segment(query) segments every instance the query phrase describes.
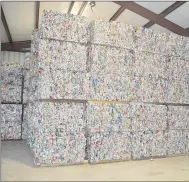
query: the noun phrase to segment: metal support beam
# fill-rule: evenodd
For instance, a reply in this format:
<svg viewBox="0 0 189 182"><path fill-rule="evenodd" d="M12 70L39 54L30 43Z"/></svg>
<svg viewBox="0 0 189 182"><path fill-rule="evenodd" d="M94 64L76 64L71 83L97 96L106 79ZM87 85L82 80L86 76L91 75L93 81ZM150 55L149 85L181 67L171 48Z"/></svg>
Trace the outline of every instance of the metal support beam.
<svg viewBox="0 0 189 182"><path fill-rule="evenodd" d="M185 1L179 1L177 2L176 2L167 8L162 12L159 14L160 16L165 17L172 12L185 3L187 2ZM145 28L149 28L155 24L153 21L150 21L143 26Z"/></svg>
<svg viewBox="0 0 189 182"><path fill-rule="evenodd" d="M120 7L115 14L111 17L109 21L115 21L121 14L125 9L124 7Z"/></svg>
<svg viewBox="0 0 189 182"><path fill-rule="evenodd" d="M78 15L82 15L82 14L84 10L87 5L88 2L86 1L84 2L83 2L79 10Z"/></svg>
<svg viewBox="0 0 189 182"><path fill-rule="evenodd" d="M39 17L40 5L40 1L37 1L36 4L36 18L35 25L35 29L38 29L39 21Z"/></svg>
<svg viewBox="0 0 189 182"><path fill-rule="evenodd" d="M163 27L166 28L171 31L180 35L189 37L189 32L185 29L170 21L159 15L158 15L151 11L133 2L126 1L128 2L122 1L113 1L117 4L128 9L133 12L145 18L150 20Z"/></svg>
<svg viewBox="0 0 189 182"><path fill-rule="evenodd" d="M31 46L31 41L29 40L25 41L16 42L8 43L2 43L1 46L1 50L4 51L17 51L19 50L23 52L23 51L27 51L26 50L22 50L20 49L26 48L30 48Z"/></svg>
<svg viewBox="0 0 189 182"><path fill-rule="evenodd" d="M6 32L8 39L11 44L12 40L12 39L8 26L4 13L2 6L1 7L1 19Z"/></svg>
<svg viewBox="0 0 189 182"><path fill-rule="evenodd" d="M73 1L69 3L71 4L70 5L67 13L70 14L74 5L75 2Z"/></svg>

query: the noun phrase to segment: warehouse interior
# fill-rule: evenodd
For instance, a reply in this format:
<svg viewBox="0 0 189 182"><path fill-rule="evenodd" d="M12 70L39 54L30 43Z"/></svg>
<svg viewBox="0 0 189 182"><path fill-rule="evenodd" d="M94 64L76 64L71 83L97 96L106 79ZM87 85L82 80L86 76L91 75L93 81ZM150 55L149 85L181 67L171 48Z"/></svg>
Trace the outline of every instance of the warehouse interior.
<svg viewBox="0 0 189 182"><path fill-rule="evenodd" d="M43 1L29 2L10 2L2 1L1 6L1 135L1 181L91 181L142 181L146 180L161 181L189 181L189 18L189 2L185 1L148 1L125 1L103 2L93 1L47 2Z"/></svg>

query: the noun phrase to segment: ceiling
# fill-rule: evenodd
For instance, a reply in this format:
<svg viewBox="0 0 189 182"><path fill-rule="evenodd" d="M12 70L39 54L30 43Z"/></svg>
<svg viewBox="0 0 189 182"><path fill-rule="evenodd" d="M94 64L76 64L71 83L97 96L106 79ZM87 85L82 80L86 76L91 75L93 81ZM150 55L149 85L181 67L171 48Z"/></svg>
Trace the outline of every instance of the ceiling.
<svg viewBox="0 0 189 182"><path fill-rule="evenodd" d="M2 7L9 31L13 42L18 41L24 41L29 40L33 29L36 28L37 15L36 10L36 2L2 2ZM73 5L70 13L77 15L80 11L80 15L84 16L92 20L102 18L100 19L110 20L113 15L120 9L120 5L113 2L96 2L95 6L92 11L89 3L78 2L40 2L39 10L38 15L39 13L38 20L38 24L42 23L41 22L43 11L45 9L60 11L60 12L67 13L70 7L71 3ZM189 28L189 2L186 2L170 13L164 18L176 24L185 29ZM149 20L133 12L126 8L114 21L123 22L137 26L143 26L149 22ZM139 2L135 2L135 3L157 14L159 14L176 2ZM5 29L1 20L1 42L3 43L10 42ZM167 29L157 24L155 24L149 28L155 30L162 32L171 32Z"/></svg>

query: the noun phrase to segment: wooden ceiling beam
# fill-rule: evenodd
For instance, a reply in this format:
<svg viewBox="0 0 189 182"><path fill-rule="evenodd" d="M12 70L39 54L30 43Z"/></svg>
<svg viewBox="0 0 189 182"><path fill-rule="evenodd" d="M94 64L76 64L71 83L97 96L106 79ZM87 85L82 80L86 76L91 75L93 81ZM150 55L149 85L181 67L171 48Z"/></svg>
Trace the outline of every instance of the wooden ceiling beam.
<svg viewBox="0 0 189 182"><path fill-rule="evenodd" d="M70 14L74 5L75 2L73 1L71 2L70 3L69 8L67 13Z"/></svg>
<svg viewBox="0 0 189 182"><path fill-rule="evenodd" d="M35 29L38 29L39 21L39 17L40 5L40 1L37 1L36 4L36 14L35 18L36 16L35 25Z"/></svg>
<svg viewBox="0 0 189 182"><path fill-rule="evenodd" d="M82 14L84 10L87 5L88 1L84 1L86 2L83 2L81 6L77 15L82 15Z"/></svg>
<svg viewBox="0 0 189 182"><path fill-rule="evenodd" d="M187 2L185 1L178 1L176 2L167 8L162 12L159 14L160 16L165 17L172 12L178 8L185 3ZM145 28L149 28L155 24L153 21L150 21L143 26Z"/></svg>
<svg viewBox="0 0 189 182"><path fill-rule="evenodd" d="M4 13L2 6L1 7L1 19L6 32L8 39L11 44L12 40L12 39L8 26Z"/></svg>
<svg viewBox="0 0 189 182"><path fill-rule="evenodd" d="M1 51L7 51L20 50L24 48L30 48L31 46L31 41L29 40L25 41L23 41L8 43L1 43Z"/></svg>
<svg viewBox="0 0 189 182"><path fill-rule="evenodd" d="M115 3L143 17L150 20L163 27L166 28L171 31L180 35L189 37L189 32L185 29L176 24L153 12L139 5L134 2L124 1L114 1L114 3Z"/></svg>
<svg viewBox="0 0 189 182"><path fill-rule="evenodd" d="M121 14L125 9L124 7L120 7L116 12L110 19L109 21L115 21Z"/></svg>

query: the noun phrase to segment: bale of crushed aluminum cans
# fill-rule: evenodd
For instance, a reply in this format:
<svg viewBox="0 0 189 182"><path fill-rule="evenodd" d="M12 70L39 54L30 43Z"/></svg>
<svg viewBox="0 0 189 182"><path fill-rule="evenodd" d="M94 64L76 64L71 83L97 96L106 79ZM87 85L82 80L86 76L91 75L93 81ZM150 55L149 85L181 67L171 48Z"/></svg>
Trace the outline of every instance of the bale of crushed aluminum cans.
<svg viewBox="0 0 189 182"><path fill-rule="evenodd" d="M146 29L142 27L137 27L136 30L136 34L135 32L136 38L136 47L137 51L141 51L153 53L157 53L159 55L167 55L168 50L167 49L167 43L169 39L169 34L165 33L160 33L160 32L149 29Z"/></svg>
<svg viewBox="0 0 189 182"><path fill-rule="evenodd" d="M189 130L184 130L184 132L183 130L186 141L186 152L189 153Z"/></svg>
<svg viewBox="0 0 189 182"><path fill-rule="evenodd" d="M21 69L17 68L11 68L5 67L7 68L4 68L1 74L1 101L4 102L21 102L21 93L22 77L22 73Z"/></svg>
<svg viewBox="0 0 189 182"><path fill-rule="evenodd" d="M166 56L158 54L151 53L146 51L147 52L135 50L135 62L133 66L133 72L135 75L136 76L149 77L147 76L155 77L168 78L167 71L167 65L169 60Z"/></svg>
<svg viewBox="0 0 189 182"><path fill-rule="evenodd" d="M70 71L75 71L86 72L87 56L87 47L85 44L81 44L72 42L67 42L55 40L42 39L38 39L38 60L35 65L33 65L32 69L40 70L44 70L49 68L54 69L58 69Z"/></svg>
<svg viewBox="0 0 189 182"><path fill-rule="evenodd" d="M168 106L168 125L169 129L189 129L189 107L187 106Z"/></svg>
<svg viewBox="0 0 189 182"><path fill-rule="evenodd" d="M189 87L189 80L187 79L180 80L174 79L168 81L167 92L167 102L170 103L176 103L185 104L189 103L188 99L189 97L188 89Z"/></svg>
<svg viewBox="0 0 189 182"><path fill-rule="evenodd" d="M123 132L127 131L131 131L131 120L132 116L130 114L130 106L127 104L98 104L88 103L86 109L86 114L87 126L90 130L90 128L98 130L99 129L100 129L106 132L109 131L123 131Z"/></svg>
<svg viewBox="0 0 189 182"><path fill-rule="evenodd" d="M84 130L86 126L84 118L84 104L80 103L76 103L42 102L29 103L28 122L28 136L27 140L34 154L35 158L35 165L48 164L58 163L65 164L75 164L84 162L85 152L86 139L84 134Z"/></svg>
<svg viewBox="0 0 189 182"><path fill-rule="evenodd" d="M110 132L104 131L106 132L90 132L88 138L88 161L91 163L101 163L111 161L126 160L130 160L131 158L131 133L129 132L116 132L112 131Z"/></svg>
<svg viewBox="0 0 189 182"><path fill-rule="evenodd" d="M38 50L38 44L39 36L38 31L39 30L35 29L32 31L31 38L31 54L35 54L33 55L37 54Z"/></svg>
<svg viewBox="0 0 189 182"><path fill-rule="evenodd" d="M28 116L27 115L29 111L27 110L29 109L27 105L24 105L23 115L22 130L22 138L23 140L27 140L28 134Z"/></svg>
<svg viewBox="0 0 189 182"><path fill-rule="evenodd" d="M89 49L89 63L90 72L98 74L100 73L107 74L124 75L131 74L133 71L133 67L135 60L135 56L134 51L122 48L114 47L99 45L92 44Z"/></svg>
<svg viewBox="0 0 189 182"><path fill-rule="evenodd" d="M169 60L167 64L167 71L168 79L174 79L179 82L180 80L187 79L189 78L189 55L188 57L180 56L172 56L174 57L169 57Z"/></svg>
<svg viewBox="0 0 189 182"><path fill-rule="evenodd" d="M35 77L31 77L29 81L30 88L29 91L29 100L50 99L79 99L83 100L86 99L87 86L87 82L86 78L85 73L73 72L65 72L61 70L49 70L51 69L43 71L37 73Z"/></svg>
<svg viewBox="0 0 189 182"><path fill-rule="evenodd" d="M187 37L181 36L177 34L171 32L168 34L169 36L167 44L167 48L168 52L167 53L168 55L183 56L188 55L189 47L189 38Z"/></svg>
<svg viewBox="0 0 189 182"><path fill-rule="evenodd" d="M167 151L168 155L174 155L185 154L187 153L186 142L186 138L184 134L184 130L168 130L167 133L168 137L167 135Z"/></svg>
<svg viewBox="0 0 189 182"><path fill-rule="evenodd" d="M80 164L84 162L85 152L86 139L83 133L67 134L64 131L61 136L56 136L56 133L43 133L45 132L36 134L34 138L35 142L33 146L34 161L35 165L47 165L58 164L65 165Z"/></svg>
<svg viewBox="0 0 189 182"><path fill-rule="evenodd" d="M105 74L101 73L97 74L90 73L89 76L89 83L88 90L89 88L88 100L102 100L113 101L117 100L119 101L123 101L127 100L127 96L129 88L128 83L129 76L122 76L111 74Z"/></svg>
<svg viewBox="0 0 189 182"><path fill-rule="evenodd" d="M165 105L161 105L136 103L133 103L129 105L130 114L130 118L132 118L132 131L145 131L152 130L154 131L159 130L163 130L167 129L167 108Z"/></svg>
<svg viewBox="0 0 189 182"><path fill-rule="evenodd" d="M167 102L168 93L168 86L167 82L168 82L166 79L149 77L140 77L131 75L121 76L113 74L100 74L102 73L96 74L90 73L89 75L88 100L98 100L119 101L128 101L157 102L164 103L162 102Z"/></svg>
<svg viewBox="0 0 189 182"><path fill-rule="evenodd" d="M148 131L141 131L133 132L132 141L132 158L135 159L143 159L153 157L166 156L167 148L167 135L165 131L157 130L150 130Z"/></svg>
<svg viewBox="0 0 189 182"><path fill-rule="evenodd" d="M90 34L90 29L89 25L90 21L85 17L81 16L77 16L70 14L64 14L59 12L47 10L45 10L43 15L42 22L39 29L39 33L41 38L53 39L57 40L74 42L85 43L89 42Z"/></svg>
<svg viewBox="0 0 189 182"><path fill-rule="evenodd" d="M71 103L51 102L34 102L36 103L32 103L29 105L33 105L32 110L32 112L29 112L29 116L28 120L34 123L35 124L33 129L41 128L39 129L42 130L46 130L55 132L61 130L59 131L65 132L63 131L71 132L76 133L74 132L79 132L83 131L86 126L86 124L84 120L84 104L80 103Z"/></svg>
<svg viewBox="0 0 189 182"><path fill-rule="evenodd" d="M99 44L125 48L132 49L134 49L136 45L135 42L135 29L133 26L118 22L112 21L111 22L102 20L93 20L90 25L91 39L91 43L95 44Z"/></svg>
<svg viewBox="0 0 189 182"><path fill-rule="evenodd" d="M1 140L17 139L21 139L21 123L22 107L21 105L11 104L1 104L1 116L2 120L1 125Z"/></svg>

